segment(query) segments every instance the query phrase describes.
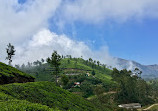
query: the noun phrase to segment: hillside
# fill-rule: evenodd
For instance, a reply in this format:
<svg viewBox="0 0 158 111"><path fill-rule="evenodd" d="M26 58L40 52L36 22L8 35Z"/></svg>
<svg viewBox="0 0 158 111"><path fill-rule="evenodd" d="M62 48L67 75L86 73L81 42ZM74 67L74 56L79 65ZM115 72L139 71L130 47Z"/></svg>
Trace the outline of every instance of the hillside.
<svg viewBox="0 0 158 111"><path fill-rule="evenodd" d="M60 110L67 110L76 111L74 110L83 111L87 111L85 110L92 111L97 111L101 110L97 107L83 98L79 96L73 94L65 90L55 86L54 83L50 82L33 82L31 83L16 83L5 85L1 85L0 88L0 107L8 110L16 109L18 111L18 109L23 110L39 110L43 111ZM110 111L108 108L103 108L107 111L109 110Z"/></svg>
<svg viewBox="0 0 158 111"><path fill-rule="evenodd" d="M117 58L117 61L119 68L132 70L137 67L138 68L142 71L142 78L147 79L151 79L158 78L158 65L143 65L137 62L133 61L125 60L126 59Z"/></svg>
<svg viewBox="0 0 158 111"><path fill-rule="evenodd" d="M33 82L35 78L34 77L23 72L16 69L17 68L12 67L0 62L0 84L4 84L13 83L17 82L18 83Z"/></svg>
<svg viewBox="0 0 158 111"><path fill-rule="evenodd" d="M63 88L68 90L74 93L76 93L86 98L90 96L94 95L94 93L93 89L99 85L103 85L101 86L104 87L105 91L115 90L116 86L115 82L113 81L112 80L111 74L112 70L108 69L104 64L96 64L96 62L82 59L83 58L63 58L61 61L61 71L59 75L58 76L58 84L62 86ZM21 68L21 70L27 73L36 77L35 81L55 81L55 79L54 75L52 75L53 70L50 66L49 64L45 63L41 64L41 63L33 66L27 67L29 66L25 66L25 68ZM62 78L65 74L68 81L65 85L63 85ZM75 83L78 82L79 86L80 87L76 87ZM96 73L93 76L92 72ZM39 62L37 61L36 61L37 63Z"/></svg>
<svg viewBox="0 0 158 111"><path fill-rule="evenodd" d="M61 65L61 70L62 68L61 74L84 74L88 73L91 74L94 69L95 73L95 77L101 79L103 81L108 83L111 82L111 75L110 75L112 71L113 70L107 69L105 65L99 64L101 65L97 65L97 64L93 62L89 62L88 60L85 60L81 58L64 58L63 60L62 58ZM20 68L20 70L21 70L36 77L36 81L51 81L52 75L51 76L52 68L46 63L44 64L40 64L40 65L38 64L34 66L30 67L29 68L26 64L25 68Z"/></svg>

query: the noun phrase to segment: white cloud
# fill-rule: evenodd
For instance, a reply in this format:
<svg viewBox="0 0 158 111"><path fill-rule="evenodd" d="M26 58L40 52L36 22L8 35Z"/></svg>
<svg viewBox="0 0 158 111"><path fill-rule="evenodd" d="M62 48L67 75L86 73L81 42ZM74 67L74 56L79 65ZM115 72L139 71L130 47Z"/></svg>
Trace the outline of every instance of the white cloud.
<svg viewBox="0 0 158 111"><path fill-rule="evenodd" d="M23 4L19 4L17 0L0 0L0 40L1 38L0 45L0 60L4 62L5 56L5 51L6 45L10 42L14 44L17 51L13 62L22 64L21 63L29 61L32 61L50 56L53 50L58 50L59 53L65 55L70 54L76 57L84 56L86 59L90 57L101 61L110 65L115 65L115 60L109 55L107 46L103 48L98 51L94 51L89 48L84 42L75 41L71 39L65 35L58 35L52 32L48 29L49 23L48 21L51 16L54 20L59 21L58 24L59 28L64 28L64 23L70 22L79 21L87 23L96 23L104 21L112 21L123 22L128 20L133 19L154 18L158 18L158 7L157 9L158 0L74 0L76 1L70 0L65 0L66 2L59 0L27 0L27 2ZM73 35L75 36L77 32L73 31Z"/></svg>
<svg viewBox="0 0 158 111"><path fill-rule="evenodd" d="M66 55L71 55L74 57L79 57L83 56L86 59L91 58L102 61L102 63L111 64L109 65L114 65L116 61L109 55L107 46L98 51L92 51L85 43L78 41L72 40L68 37L65 35L58 35L55 33L47 29L41 29L38 33L34 35L32 40L29 41L23 49L21 46L17 47L17 54L12 62L21 64L23 63L27 63L25 62L30 61L32 62L38 59L39 60L41 60L41 58L46 58L50 56L54 50L57 50L59 54Z"/></svg>
<svg viewBox="0 0 158 111"><path fill-rule="evenodd" d="M48 27L48 19L53 16L57 8L59 7L61 0L26 0L28 1L24 4L20 4L19 5L18 0L0 0L0 40L1 38L0 45L0 51L1 53L0 60L3 61L6 55L5 54L5 49L6 45L10 42L16 45L19 44L22 46L26 42L31 38L33 34L43 27Z"/></svg>
<svg viewBox="0 0 158 111"><path fill-rule="evenodd" d="M87 23L96 23L104 21L109 22L107 21L124 22L132 19L139 20L140 20L144 18L158 18L158 10L157 3L158 5L158 0L76 0L72 2L68 2L65 4L63 12L68 21L83 21Z"/></svg>

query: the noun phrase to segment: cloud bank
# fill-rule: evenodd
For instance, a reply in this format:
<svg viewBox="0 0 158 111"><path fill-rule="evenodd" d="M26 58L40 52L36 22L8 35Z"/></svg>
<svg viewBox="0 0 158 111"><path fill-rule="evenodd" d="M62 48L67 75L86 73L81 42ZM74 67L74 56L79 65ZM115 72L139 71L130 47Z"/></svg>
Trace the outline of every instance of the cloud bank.
<svg viewBox="0 0 158 111"><path fill-rule="evenodd" d="M107 22L112 21L121 23L126 21L134 19L135 20L141 20L147 18L158 18L158 10L157 3L158 5L158 0L76 0L72 2L66 2L68 3L64 5L64 10L63 12L65 17L70 21L81 21L91 23Z"/></svg>
<svg viewBox="0 0 158 111"><path fill-rule="evenodd" d="M6 45L10 42L15 45L19 45L21 46L25 44L25 42L30 41L28 40L33 37L31 36L36 33L42 27L48 27L48 19L52 16L53 16L55 12L61 1L59 0L34 0L36 1L29 0L24 4L20 4L19 5L18 0L0 0L0 42L0 50L1 54L0 59L1 60L3 61L6 55L5 52Z"/></svg>
<svg viewBox="0 0 158 111"><path fill-rule="evenodd" d="M18 63L21 64L25 62L32 61L50 56L53 50L57 50L61 54L65 55L70 54L75 57L79 57L82 56L87 59L87 58L91 57L97 60L104 61L102 62L110 65L114 65L116 60L112 58L108 52L108 47L106 46L97 51L92 50L89 46L87 46L84 42L80 41L71 40L67 35L59 35L54 32L50 31L49 27L51 23L49 21L52 17L54 24L58 24L59 27L64 27L64 23L69 23L77 21L83 22L86 24L96 24L104 22L109 22L113 21L122 23L131 20L141 20L147 18L151 18L158 19L158 10L157 6L158 2L157 0L27 0L25 3L21 4L18 3L18 0L0 0L0 57L0 61L5 62L6 53L5 51L6 45L10 42L15 45L16 52L16 56L14 58L14 64Z"/></svg>
<svg viewBox="0 0 158 111"><path fill-rule="evenodd" d="M58 35L55 33L47 29L40 29L39 32L32 36L34 37L23 47L16 47L17 51L17 57L16 55L13 61L15 63L20 63L18 64L26 63L26 61L28 61L32 62L35 60L41 60L41 58L45 58L45 59L50 56L54 50L57 50L59 54L64 55L71 55L74 57L79 57L83 56L83 58L87 59L91 57L96 60L98 60L102 61L107 64L114 65L115 63L114 59L110 56L108 52L108 48L106 47L101 48L99 51L93 51L83 42L71 40L70 38L65 35Z"/></svg>

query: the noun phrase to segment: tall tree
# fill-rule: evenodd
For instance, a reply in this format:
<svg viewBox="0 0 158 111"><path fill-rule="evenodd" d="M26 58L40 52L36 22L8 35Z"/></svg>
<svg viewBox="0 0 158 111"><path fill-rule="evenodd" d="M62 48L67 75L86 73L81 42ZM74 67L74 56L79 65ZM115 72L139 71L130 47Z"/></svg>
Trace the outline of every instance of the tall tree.
<svg viewBox="0 0 158 111"><path fill-rule="evenodd" d="M12 60L12 56L15 55L15 51L17 50L14 50L14 46L13 45L12 46L10 42L8 46L7 44L8 48L7 46L6 51L8 55L6 58L8 60L9 60L8 64L11 65Z"/></svg>
<svg viewBox="0 0 158 111"><path fill-rule="evenodd" d="M51 66L53 69L53 75L55 75L56 80L55 78L56 82L55 80L57 86L57 81L58 75L61 69L60 70L60 66L61 62L60 64L61 56L56 52L58 51L54 51L52 54L51 58L49 58L48 56L47 61Z"/></svg>
<svg viewBox="0 0 158 111"><path fill-rule="evenodd" d="M44 63L44 59L42 57L41 62Z"/></svg>
<svg viewBox="0 0 158 111"><path fill-rule="evenodd" d="M93 77L95 75L95 71L93 69L92 73Z"/></svg>
<svg viewBox="0 0 158 111"><path fill-rule="evenodd" d="M92 63L93 62L92 58L89 58L89 62Z"/></svg>
<svg viewBox="0 0 158 111"><path fill-rule="evenodd" d="M100 66L100 62L98 61L97 60L97 65Z"/></svg>

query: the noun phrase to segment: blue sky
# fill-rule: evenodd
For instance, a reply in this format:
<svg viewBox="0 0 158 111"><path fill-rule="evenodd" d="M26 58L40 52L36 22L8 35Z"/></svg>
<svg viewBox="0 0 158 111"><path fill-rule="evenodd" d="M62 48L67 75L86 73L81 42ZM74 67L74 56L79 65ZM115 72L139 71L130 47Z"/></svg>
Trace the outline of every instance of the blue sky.
<svg viewBox="0 0 158 111"><path fill-rule="evenodd" d="M19 63L26 62L48 57L53 50L57 50L61 54L70 54L77 57L84 56L86 59L90 57L97 59L111 65L115 64L113 58L114 57L137 61L142 64L158 64L158 53L157 49L158 33L157 34L158 26L158 7L157 9L158 1L156 0L90 0L10 0L6 1L0 1L0 35L1 39L0 44L0 51L2 52L2 56L0 56L1 61L5 62L5 51L6 45L10 42L15 45L16 50L16 55L14 58L14 63Z"/></svg>
<svg viewBox="0 0 158 111"><path fill-rule="evenodd" d="M72 24L69 24L65 25L65 30L59 31L50 21L50 29L60 34L64 33L65 34L69 35L72 39L77 39L75 40L83 41L88 45L94 50L98 50L99 48L103 46L107 46L109 47L109 51L112 56L121 58L129 60L137 61L138 62L146 65L153 64L158 64L158 58L157 60L158 54L158 50L157 52L158 44L158 19L144 19L140 21L127 21L123 23L117 23L115 22L111 23L107 23L91 24L87 24L83 22L76 22ZM75 33L75 35L72 34Z"/></svg>

